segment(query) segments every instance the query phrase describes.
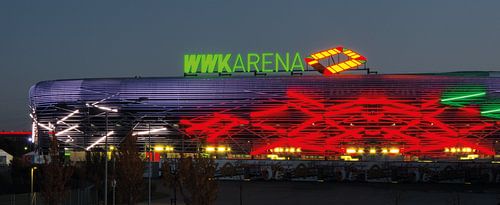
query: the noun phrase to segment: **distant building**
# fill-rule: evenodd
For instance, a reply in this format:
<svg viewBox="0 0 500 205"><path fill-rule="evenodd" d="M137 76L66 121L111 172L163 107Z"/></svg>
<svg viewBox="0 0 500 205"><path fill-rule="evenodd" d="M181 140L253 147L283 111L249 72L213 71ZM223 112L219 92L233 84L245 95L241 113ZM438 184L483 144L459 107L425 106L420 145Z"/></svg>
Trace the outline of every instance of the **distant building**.
<svg viewBox="0 0 500 205"><path fill-rule="evenodd" d="M13 156L1 149L0 150L0 166L8 166L10 165L12 160L13 160Z"/></svg>

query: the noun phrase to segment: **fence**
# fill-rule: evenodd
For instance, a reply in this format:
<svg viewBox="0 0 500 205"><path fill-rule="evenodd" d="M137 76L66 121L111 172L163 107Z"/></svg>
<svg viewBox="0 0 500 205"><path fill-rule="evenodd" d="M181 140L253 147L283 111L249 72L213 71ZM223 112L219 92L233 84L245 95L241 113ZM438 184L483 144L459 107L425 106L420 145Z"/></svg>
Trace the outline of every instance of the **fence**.
<svg viewBox="0 0 500 205"><path fill-rule="evenodd" d="M93 205L97 204L97 198L95 190L93 187L88 187L88 188L72 190L69 191L66 197L63 201L63 205ZM43 197L42 197L41 193L24 193L21 194L0 195L0 205L44 205Z"/></svg>

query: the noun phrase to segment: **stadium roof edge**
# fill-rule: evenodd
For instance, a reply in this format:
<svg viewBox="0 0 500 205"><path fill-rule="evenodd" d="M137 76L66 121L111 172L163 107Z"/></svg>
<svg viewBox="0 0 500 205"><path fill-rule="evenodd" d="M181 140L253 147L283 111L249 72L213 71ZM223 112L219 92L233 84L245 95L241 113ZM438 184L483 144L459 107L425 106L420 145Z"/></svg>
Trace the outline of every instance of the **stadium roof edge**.
<svg viewBox="0 0 500 205"><path fill-rule="evenodd" d="M154 77L143 77L139 76L131 77L113 77L91 78L76 78L60 79L39 81L32 86L36 87L38 84L43 83L61 81L86 80L115 80L152 79L184 79L182 78L191 79L210 79L217 78L221 79L228 78L248 78L248 76L241 76L223 77L208 75L202 75L200 76L187 77L185 76L176 76ZM439 76L462 77L500 77L500 71L459 71L455 72L451 72L431 73L396 73L378 74L375 75L379 76L386 76L409 75L422 75ZM254 76L257 78L261 77L270 78L282 78L288 76L280 75L271 75L267 76ZM320 75L314 75L312 76L294 76L297 77L320 77ZM350 75L358 75L356 74L347 74Z"/></svg>

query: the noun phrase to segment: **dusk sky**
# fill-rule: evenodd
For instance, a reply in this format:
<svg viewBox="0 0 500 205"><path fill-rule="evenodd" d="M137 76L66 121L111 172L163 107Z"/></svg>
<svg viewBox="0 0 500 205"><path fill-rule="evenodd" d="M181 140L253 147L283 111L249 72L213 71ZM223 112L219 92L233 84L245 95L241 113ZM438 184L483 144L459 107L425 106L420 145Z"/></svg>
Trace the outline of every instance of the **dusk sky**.
<svg viewBox="0 0 500 205"><path fill-rule="evenodd" d="M500 39L500 1L468 1L464 0L432 1L268 1L263 0L229 1L6 1L0 2L0 91L2 95L0 103L0 130L30 130L28 111L28 91L30 86L40 81L56 79L77 78L153 76L182 76L183 54L198 52L241 53L256 52L301 52L304 56L312 52L341 45L355 50L368 57L368 65L382 73L404 73L479 70L500 71L499 53Z"/></svg>

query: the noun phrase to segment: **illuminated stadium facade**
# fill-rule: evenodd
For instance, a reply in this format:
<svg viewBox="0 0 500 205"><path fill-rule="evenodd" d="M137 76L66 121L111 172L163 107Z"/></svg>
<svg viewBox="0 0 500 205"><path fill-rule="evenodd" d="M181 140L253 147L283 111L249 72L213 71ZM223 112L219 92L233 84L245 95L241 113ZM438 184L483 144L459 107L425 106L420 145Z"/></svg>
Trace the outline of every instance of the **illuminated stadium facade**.
<svg viewBox="0 0 500 205"><path fill-rule="evenodd" d="M138 136L138 144L142 149L150 141L157 152L180 153L204 152L221 158L236 159L297 159L357 160L366 161L384 159L393 159L410 161L425 159L491 159L497 154L500 136L500 78L485 76L427 75L337 75L330 77L305 75L301 76L234 77L135 78L57 80L37 83L30 89L30 104L32 109L34 140L42 150L47 150L49 136L56 135L63 146L74 152L102 148L107 134L109 144L118 147L128 133Z"/></svg>

